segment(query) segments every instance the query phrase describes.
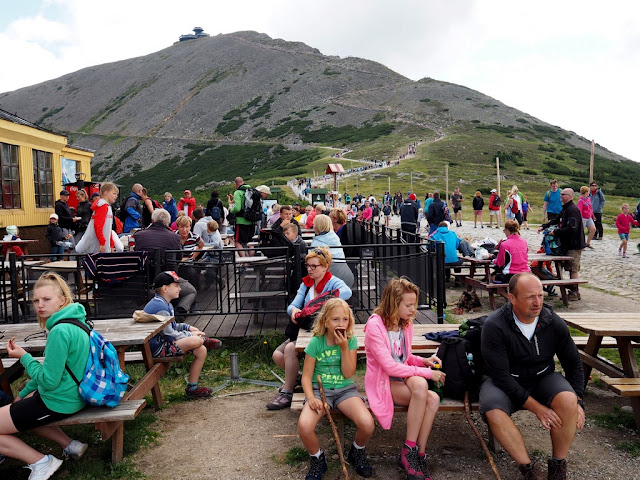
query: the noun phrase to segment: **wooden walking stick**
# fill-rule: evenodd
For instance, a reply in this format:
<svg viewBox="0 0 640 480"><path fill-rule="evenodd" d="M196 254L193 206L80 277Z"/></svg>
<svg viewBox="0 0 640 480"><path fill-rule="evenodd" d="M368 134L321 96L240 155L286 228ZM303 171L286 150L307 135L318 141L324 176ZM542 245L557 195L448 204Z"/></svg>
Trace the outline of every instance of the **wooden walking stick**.
<svg viewBox="0 0 640 480"><path fill-rule="evenodd" d="M331 416L330 411L330 407L326 400L326 397L320 375L317 375L317 380L324 408L331 427L336 444L340 461L341 463L343 473L345 480L349 480L348 471L347 473L346 463L344 459L343 451L339 436L334 422Z"/></svg>
<svg viewBox="0 0 640 480"><path fill-rule="evenodd" d="M467 390L465 393L464 399L465 415L468 422L481 444L483 450L489 462L494 474L496 480L501 480L497 467L489 450L480 433L471 418L470 413L469 394Z"/></svg>

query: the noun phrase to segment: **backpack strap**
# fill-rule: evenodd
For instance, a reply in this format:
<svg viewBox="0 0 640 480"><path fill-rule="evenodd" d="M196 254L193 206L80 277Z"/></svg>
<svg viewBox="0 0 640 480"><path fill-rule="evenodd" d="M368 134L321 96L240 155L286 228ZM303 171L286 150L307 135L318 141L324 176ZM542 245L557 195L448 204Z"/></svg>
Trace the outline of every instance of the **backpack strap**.
<svg viewBox="0 0 640 480"><path fill-rule="evenodd" d="M50 331L56 326L63 323L75 325L79 327L85 331L89 336L91 333L91 328L85 324L74 318L67 318L60 320L52 327ZM77 378L73 373L65 362L65 368L72 378L79 387L80 382Z"/></svg>

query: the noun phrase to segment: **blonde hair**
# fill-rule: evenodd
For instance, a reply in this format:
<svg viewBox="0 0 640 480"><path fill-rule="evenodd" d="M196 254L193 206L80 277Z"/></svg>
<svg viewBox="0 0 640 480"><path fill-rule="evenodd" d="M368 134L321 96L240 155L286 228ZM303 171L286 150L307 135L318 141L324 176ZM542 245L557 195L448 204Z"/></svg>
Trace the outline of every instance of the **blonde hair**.
<svg viewBox="0 0 640 480"><path fill-rule="evenodd" d="M88 195L87 194L83 189L79 189L76 193L76 196L80 196L84 199L81 201L85 201L88 199Z"/></svg>
<svg viewBox="0 0 640 480"><path fill-rule="evenodd" d="M380 304L374 309L374 313L381 317L388 331L397 326L403 330L414 318L404 319L399 318L398 312L400 303L404 294L409 293L414 293L416 297L416 308L419 296L419 288L404 276L399 278L394 278L388 282L381 296Z"/></svg>
<svg viewBox="0 0 640 480"><path fill-rule="evenodd" d="M172 194L169 192L165 192L163 196L170 196L168 197L173 198Z"/></svg>
<svg viewBox="0 0 640 480"><path fill-rule="evenodd" d="M183 216L186 216L187 215L185 211L183 210L179 210L177 214L177 217L176 222L177 220L177 219Z"/></svg>
<svg viewBox="0 0 640 480"><path fill-rule="evenodd" d="M327 322L331 319L334 310L341 307L346 311L349 318L349 322L346 328L346 334L347 338L351 338L354 335L353 328L355 321L353 313L347 302L339 298L331 298L325 303L315 319L312 330L312 336L320 336L325 334L327 329Z"/></svg>
<svg viewBox="0 0 640 480"><path fill-rule="evenodd" d="M582 186L580 189L580 193L581 195L590 191L589 187L585 186Z"/></svg>
<svg viewBox="0 0 640 480"><path fill-rule="evenodd" d="M34 291L43 287L50 286L57 289L59 296L65 299L63 308L73 303L73 298L69 287L66 281L59 275L53 272L45 272L39 277L34 286ZM45 328L47 319L36 314L38 322L41 328Z"/></svg>
<svg viewBox="0 0 640 480"><path fill-rule="evenodd" d="M219 225L217 221L213 220L211 220L207 222L207 229L213 232L217 231L219 229Z"/></svg>
<svg viewBox="0 0 640 480"><path fill-rule="evenodd" d="M272 211L274 214L280 212L281 207L282 206L276 203L272 205Z"/></svg>
<svg viewBox="0 0 640 480"><path fill-rule="evenodd" d="M105 183L101 185L100 191L100 195L103 195L107 193L112 191L119 192L118 188L114 183L110 182L105 182Z"/></svg>
<svg viewBox="0 0 640 480"><path fill-rule="evenodd" d="M477 190L479 191L476 191L475 196L477 197L481 197L482 195L481 191Z"/></svg>
<svg viewBox="0 0 640 480"><path fill-rule="evenodd" d="M291 230L295 230L296 236L298 235L298 226L292 222L287 224L282 228L283 232L284 233L285 233Z"/></svg>
<svg viewBox="0 0 640 480"><path fill-rule="evenodd" d="M326 267L327 269L331 267L332 261L332 255L328 247L315 247L314 249L310 250L308 254L306 255L305 260L306 261L313 258L317 258L322 266Z"/></svg>
<svg viewBox="0 0 640 480"><path fill-rule="evenodd" d="M347 221L347 217L346 213L343 209L339 208L333 208L330 212L330 218L334 218L336 222L341 225L345 224Z"/></svg>
<svg viewBox="0 0 640 480"><path fill-rule="evenodd" d="M316 235L327 232L332 231L332 224L331 220L329 216L323 214L315 215L314 224L314 231Z"/></svg>
<svg viewBox="0 0 640 480"><path fill-rule="evenodd" d="M629 204L627 203L623 203L620 208L621 208L621 212L624 208L630 208Z"/></svg>
<svg viewBox="0 0 640 480"><path fill-rule="evenodd" d="M192 222L191 218L185 214L186 215L180 216L176 219L176 226L179 227L184 226L186 225L191 226Z"/></svg>
<svg viewBox="0 0 640 480"><path fill-rule="evenodd" d="M519 229L520 231L520 226L518 222L515 220L510 219L505 221L504 228L506 230L511 234L520 234Z"/></svg>

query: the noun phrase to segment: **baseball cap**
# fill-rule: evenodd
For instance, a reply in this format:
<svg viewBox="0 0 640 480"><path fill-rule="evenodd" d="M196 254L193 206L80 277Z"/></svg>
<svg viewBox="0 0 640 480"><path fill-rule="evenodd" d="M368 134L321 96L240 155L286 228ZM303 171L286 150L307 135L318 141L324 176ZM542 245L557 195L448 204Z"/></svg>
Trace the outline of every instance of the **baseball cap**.
<svg viewBox="0 0 640 480"><path fill-rule="evenodd" d="M183 283L186 281L178 276L176 272L172 271L165 271L157 275L154 279L154 289L160 288L160 287L174 283Z"/></svg>
<svg viewBox="0 0 640 480"><path fill-rule="evenodd" d="M268 195L272 194L271 193L270 189L268 186L264 185L258 185L260 186L256 187L256 190L261 193L265 193Z"/></svg>
<svg viewBox="0 0 640 480"><path fill-rule="evenodd" d="M184 191L184 194L191 194L191 191L187 189L187 190Z"/></svg>
<svg viewBox="0 0 640 480"><path fill-rule="evenodd" d="M91 196L91 198L98 197L101 195L97 192L94 192Z"/></svg>
<svg viewBox="0 0 640 480"><path fill-rule="evenodd" d="M409 199L410 199L414 201L416 201L416 195L412 193L409 195Z"/></svg>
<svg viewBox="0 0 640 480"><path fill-rule="evenodd" d="M495 189L493 189L489 192L492 193L497 193L497 190Z"/></svg>
<svg viewBox="0 0 640 480"><path fill-rule="evenodd" d="M57 220L58 220L58 215L54 213L53 213L50 215L50 219L53 218Z"/></svg>
<svg viewBox="0 0 640 480"><path fill-rule="evenodd" d="M68 196L71 194L66 190L62 190L59 195L62 195L60 196L64 195Z"/></svg>

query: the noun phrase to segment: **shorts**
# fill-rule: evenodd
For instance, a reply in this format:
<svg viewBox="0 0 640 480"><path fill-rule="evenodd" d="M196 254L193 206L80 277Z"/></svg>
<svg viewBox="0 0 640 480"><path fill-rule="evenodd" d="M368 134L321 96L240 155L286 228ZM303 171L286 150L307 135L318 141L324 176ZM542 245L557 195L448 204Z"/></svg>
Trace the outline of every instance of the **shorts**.
<svg viewBox="0 0 640 480"><path fill-rule="evenodd" d="M462 206L458 206L460 207L455 207L453 208L454 212L454 214L457 213L462 210Z"/></svg>
<svg viewBox="0 0 640 480"><path fill-rule="evenodd" d="M595 223L593 219L591 218L582 218L583 229L584 228L586 228L595 227Z"/></svg>
<svg viewBox="0 0 640 480"><path fill-rule="evenodd" d="M355 383L338 389L326 388L324 389L327 402L331 409L336 409L339 404L343 401L353 397L357 397L364 401L358 392ZM321 400L320 390L315 384L313 387L314 396Z"/></svg>
<svg viewBox="0 0 640 480"><path fill-rule="evenodd" d="M527 222L528 216L528 210L527 212L523 212L523 222Z"/></svg>
<svg viewBox="0 0 640 480"><path fill-rule="evenodd" d="M499 216L500 212L499 210L491 210L489 211L490 215L491 216Z"/></svg>
<svg viewBox="0 0 640 480"><path fill-rule="evenodd" d="M564 270L574 273L578 273L580 270L580 263L582 250L570 250L565 254L572 257L572 260L568 261L564 263Z"/></svg>
<svg viewBox="0 0 640 480"><path fill-rule="evenodd" d="M522 405L514 404L512 400L500 389L494 385L491 378L485 377L481 387L479 400L480 404L479 409L482 416L486 422L486 412L496 409L499 409L510 415L518 410L522 409ZM576 393L568 382L558 371L541 377L536 384L523 386L529 390L532 397L540 403L550 408L551 403L557 394L566 391Z"/></svg>
<svg viewBox="0 0 640 480"><path fill-rule="evenodd" d="M10 415L15 427L18 432L22 432L54 422L69 417L77 412L67 414L55 412L47 408L37 391L32 395L10 405Z"/></svg>
<svg viewBox="0 0 640 480"><path fill-rule="evenodd" d="M629 233L619 233L619 238L622 240L629 240Z"/></svg>
<svg viewBox="0 0 640 480"><path fill-rule="evenodd" d="M504 284L508 284L510 280L514 274L510 274L498 273L495 276L494 283L500 282L500 283Z"/></svg>
<svg viewBox="0 0 640 480"><path fill-rule="evenodd" d="M235 240L236 244L240 244L246 247L247 243L251 241L253 235L254 229L254 225L237 224L236 227Z"/></svg>
<svg viewBox="0 0 640 480"><path fill-rule="evenodd" d="M292 342L291 340L287 338L287 339L278 346L275 351L280 352L278 353L284 354L285 348L288 344ZM298 358L300 359L304 358L304 352L298 352Z"/></svg>

